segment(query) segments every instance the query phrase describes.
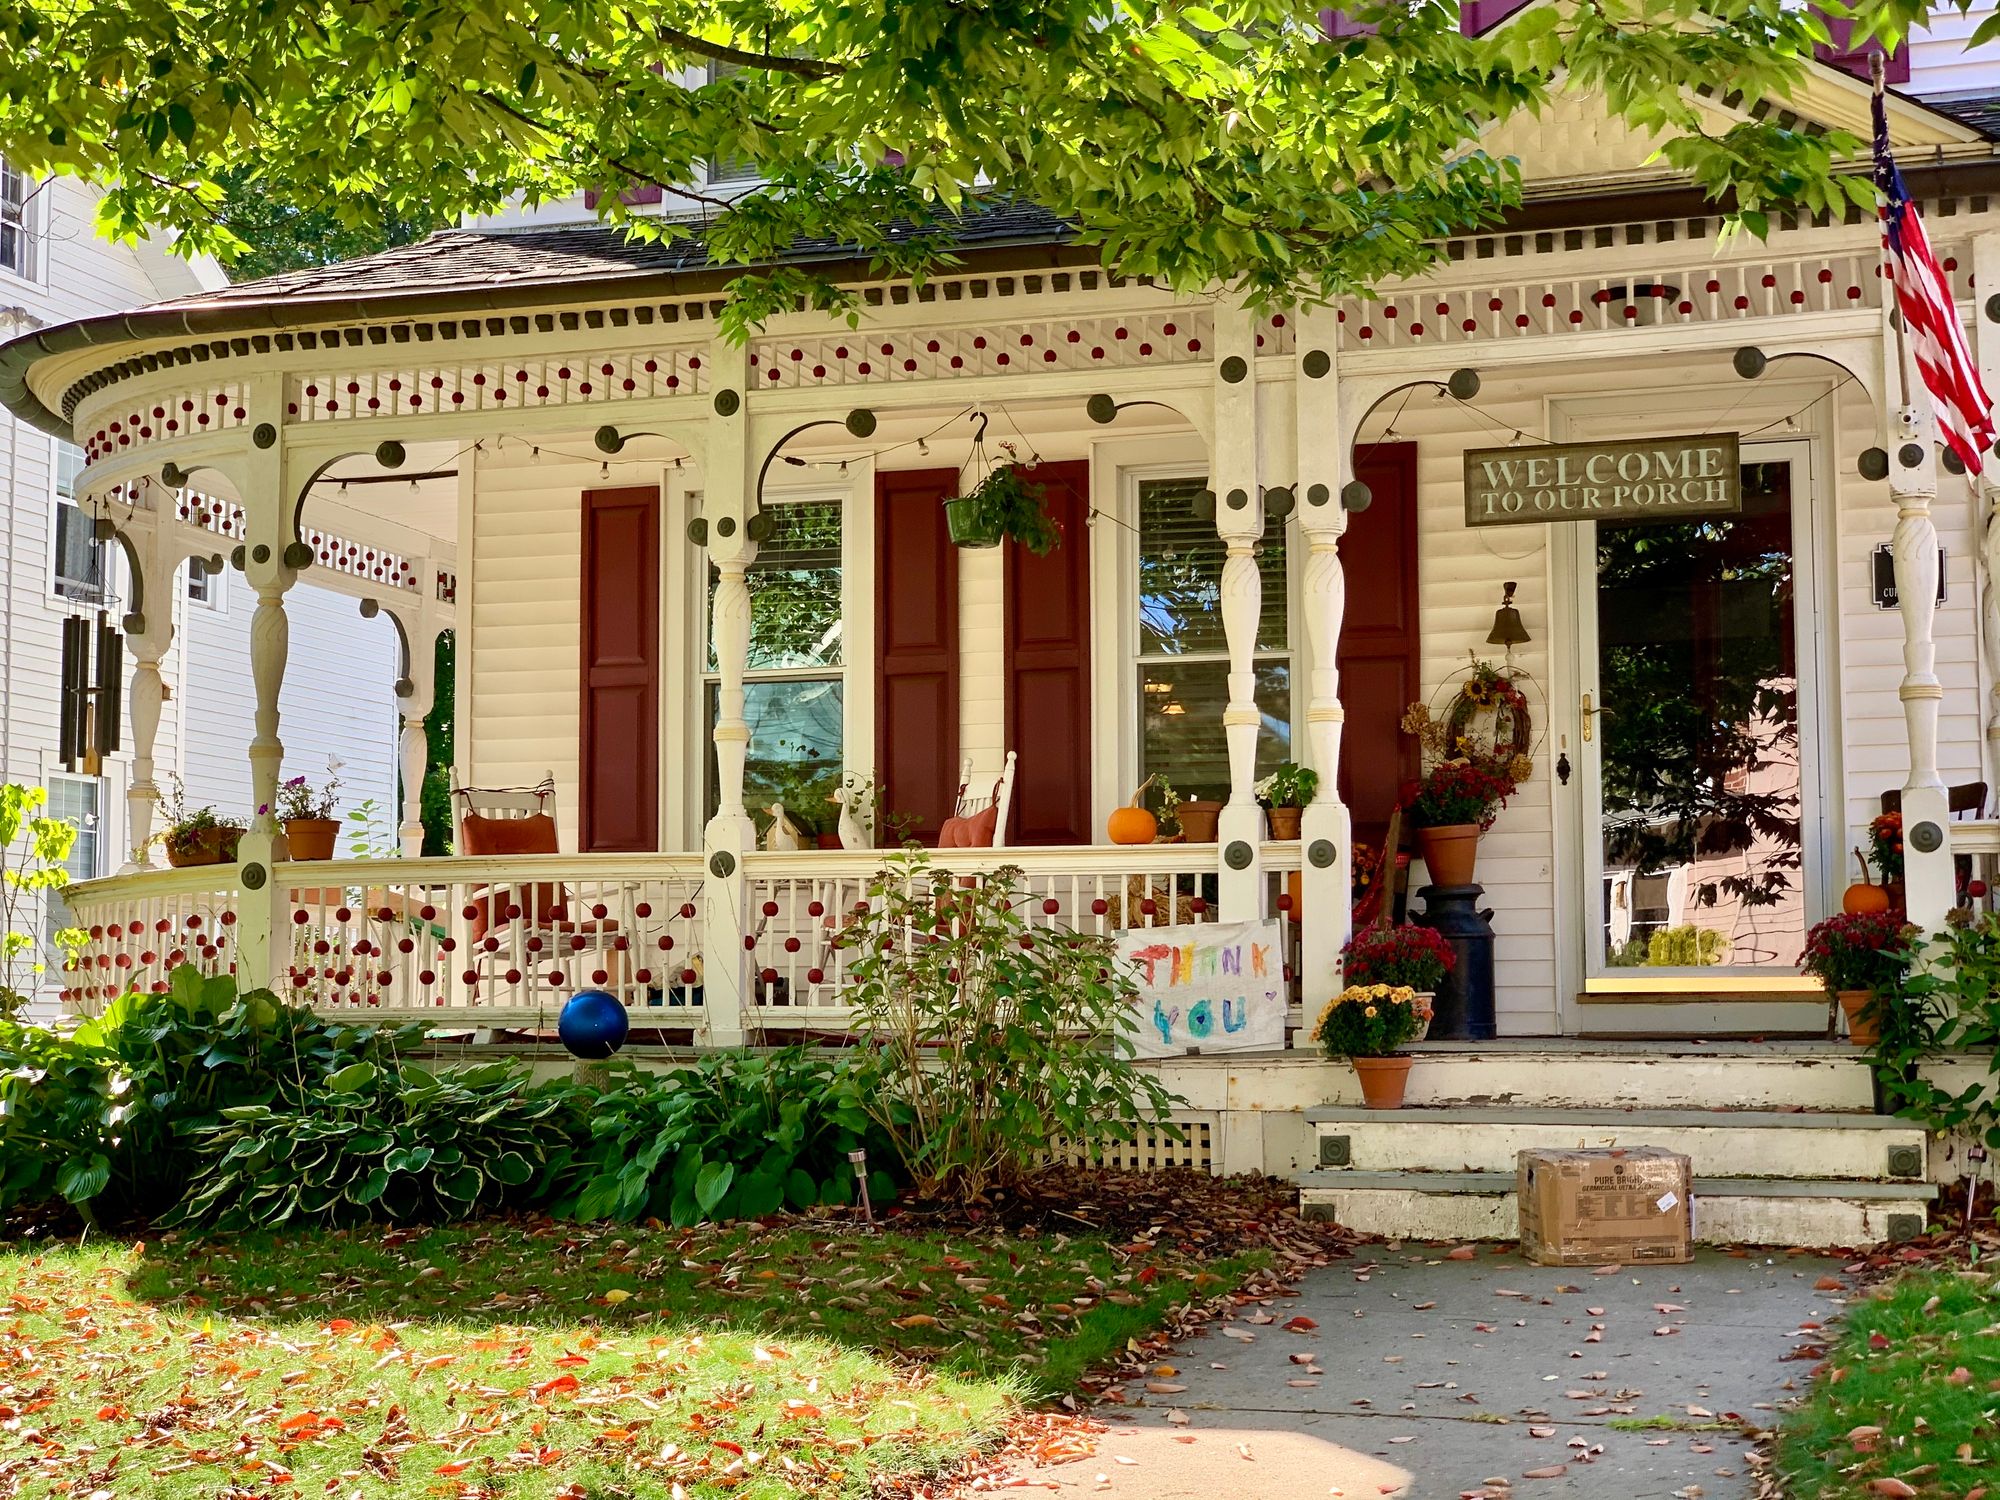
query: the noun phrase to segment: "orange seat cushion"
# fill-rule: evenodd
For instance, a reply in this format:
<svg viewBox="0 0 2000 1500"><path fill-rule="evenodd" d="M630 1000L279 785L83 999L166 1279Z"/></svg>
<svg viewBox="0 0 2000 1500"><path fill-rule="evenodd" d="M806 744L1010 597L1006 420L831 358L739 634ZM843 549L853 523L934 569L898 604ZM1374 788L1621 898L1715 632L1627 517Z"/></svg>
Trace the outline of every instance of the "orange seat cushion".
<svg viewBox="0 0 2000 1500"><path fill-rule="evenodd" d="M461 820L461 849L467 856L489 856L551 854L559 852L555 819L545 813L516 818L491 818L467 812ZM530 890L515 888L504 894L505 905L522 907L522 918L531 926L543 927L567 921L566 890L554 882L540 882ZM505 906L496 914L494 900L476 891L471 894L471 940L477 943L505 918Z"/></svg>

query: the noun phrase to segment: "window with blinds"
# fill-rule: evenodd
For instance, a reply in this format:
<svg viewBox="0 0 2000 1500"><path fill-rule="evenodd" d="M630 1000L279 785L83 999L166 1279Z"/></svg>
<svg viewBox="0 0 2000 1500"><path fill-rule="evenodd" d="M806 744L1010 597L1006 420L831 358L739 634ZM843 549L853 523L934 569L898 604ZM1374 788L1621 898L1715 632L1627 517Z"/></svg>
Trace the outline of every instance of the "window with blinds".
<svg viewBox="0 0 2000 1500"><path fill-rule="evenodd" d="M32 247L29 220L29 188L27 176L4 158L0 158L0 270L25 279L31 275Z"/></svg>
<svg viewBox="0 0 2000 1500"><path fill-rule="evenodd" d="M60 598L84 604L102 604L107 596L106 549L96 538L92 518L74 503L75 487L85 462L81 448L58 441L54 451L54 539L52 565L52 592Z"/></svg>
<svg viewBox="0 0 2000 1500"><path fill-rule="evenodd" d="M755 184L762 180L761 170L755 160L724 158L707 161L703 165L705 183L709 186L738 186ZM742 71L744 65L719 61L712 61L707 64L707 81L712 84L722 79Z"/></svg>
<svg viewBox="0 0 2000 1500"><path fill-rule="evenodd" d="M752 621L745 679L745 717L751 731L745 777L745 800L761 830L770 820L769 807L782 802L789 820L807 835L834 829L839 811L831 800L844 767L843 508L838 499L765 502L775 528L747 572ZM706 721L709 732L704 797L707 816L720 804L712 733L719 714L719 686L712 638L706 649ZM711 632L717 570L709 568L707 620Z"/></svg>
<svg viewBox="0 0 2000 1500"><path fill-rule="evenodd" d="M1228 654L1220 607L1224 546L1212 521L1196 515L1195 501L1207 484L1205 476L1143 481L1139 485L1137 611L1140 775L1164 778L1185 798L1226 799L1229 789L1228 757L1222 719L1228 696ZM1262 594L1255 655L1255 698L1262 721L1258 737L1257 772L1261 776L1291 756L1291 691L1288 558L1283 524L1269 519L1258 552Z"/></svg>

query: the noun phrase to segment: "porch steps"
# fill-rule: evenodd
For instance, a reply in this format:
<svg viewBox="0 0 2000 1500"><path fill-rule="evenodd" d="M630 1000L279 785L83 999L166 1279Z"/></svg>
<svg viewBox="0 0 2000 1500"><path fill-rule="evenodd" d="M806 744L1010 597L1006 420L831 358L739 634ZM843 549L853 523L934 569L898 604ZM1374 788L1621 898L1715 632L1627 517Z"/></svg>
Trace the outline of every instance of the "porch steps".
<svg viewBox="0 0 2000 1500"><path fill-rule="evenodd" d="M1434 1042L1415 1045L1406 1099L1410 1105L1507 1107L1547 1109L1715 1109L1873 1112L1875 1084L1866 1055L1848 1044L1823 1041L1715 1042L1621 1040L1569 1041L1506 1039L1486 1042ZM1312 1102L1359 1106L1361 1093L1352 1069L1339 1063L1325 1065L1325 1089Z"/></svg>
<svg viewBox="0 0 2000 1500"><path fill-rule="evenodd" d="M1377 1111L1363 1107L1325 1106L1304 1111L1317 1136L1319 1166L1370 1172L1476 1173L1513 1171L1519 1150L1647 1146L1688 1154L1698 1177L1799 1180L1921 1180L1925 1174L1926 1131L1908 1121L1870 1114L1718 1110L1425 1107Z"/></svg>
<svg viewBox="0 0 2000 1500"><path fill-rule="evenodd" d="M1694 1184L1694 1228L1700 1242L1811 1248L1845 1248L1910 1239L1922 1232L1936 1189L1930 1184L1697 1177ZM1381 1172L1321 1170L1299 1174L1302 1210L1307 1217L1328 1220L1357 1231L1397 1238L1446 1241L1511 1240L1519 1235L1513 1172Z"/></svg>

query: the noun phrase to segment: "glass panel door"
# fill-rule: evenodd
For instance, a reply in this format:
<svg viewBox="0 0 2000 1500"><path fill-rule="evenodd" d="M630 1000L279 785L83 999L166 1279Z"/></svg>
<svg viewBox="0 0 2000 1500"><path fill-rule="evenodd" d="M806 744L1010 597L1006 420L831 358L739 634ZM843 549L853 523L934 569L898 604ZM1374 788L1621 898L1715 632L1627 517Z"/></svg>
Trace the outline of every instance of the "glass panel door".
<svg viewBox="0 0 2000 1500"><path fill-rule="evenodd" d="M1806 497L1793 462L1745 463L1743 514L1665 523L1597 523L1584 548L1582 759L1591 823L1585 830L1587 899L1594 907L1586 954L1591 977L1718 979L1718 971L1794 976L1807 925L1808 831L1814 825L1800 695L1814 659L1810 640L1801 649L1801 545Z"/></svg>

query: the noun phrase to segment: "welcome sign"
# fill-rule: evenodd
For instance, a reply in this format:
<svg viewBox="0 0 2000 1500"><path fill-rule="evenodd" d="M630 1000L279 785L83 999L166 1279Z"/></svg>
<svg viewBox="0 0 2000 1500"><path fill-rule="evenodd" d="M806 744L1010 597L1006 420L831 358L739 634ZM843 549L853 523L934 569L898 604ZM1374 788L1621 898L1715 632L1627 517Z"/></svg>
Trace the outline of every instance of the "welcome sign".
<svg viewBox="0 0 2000 1500"><path fill-rule="evenodd" d="M1736 434L1682 436L1622 442L1467 450L1464 456L1465 516L1467 526L1591 520L1640 520L1675 521L1705 515L1741 513L1742 495Z"/></svg>
<svg viewBox="0 0 2000 1500"><path fill-rule="evenodd" d="M1118 935L1118 959L1136 979L1138 990L1125 1029L1140 1057L1178 1056L1186 1053L1283 1048L1286 1011L1283 947L1278 923L1267 921L1131 929Z"/></svg>

